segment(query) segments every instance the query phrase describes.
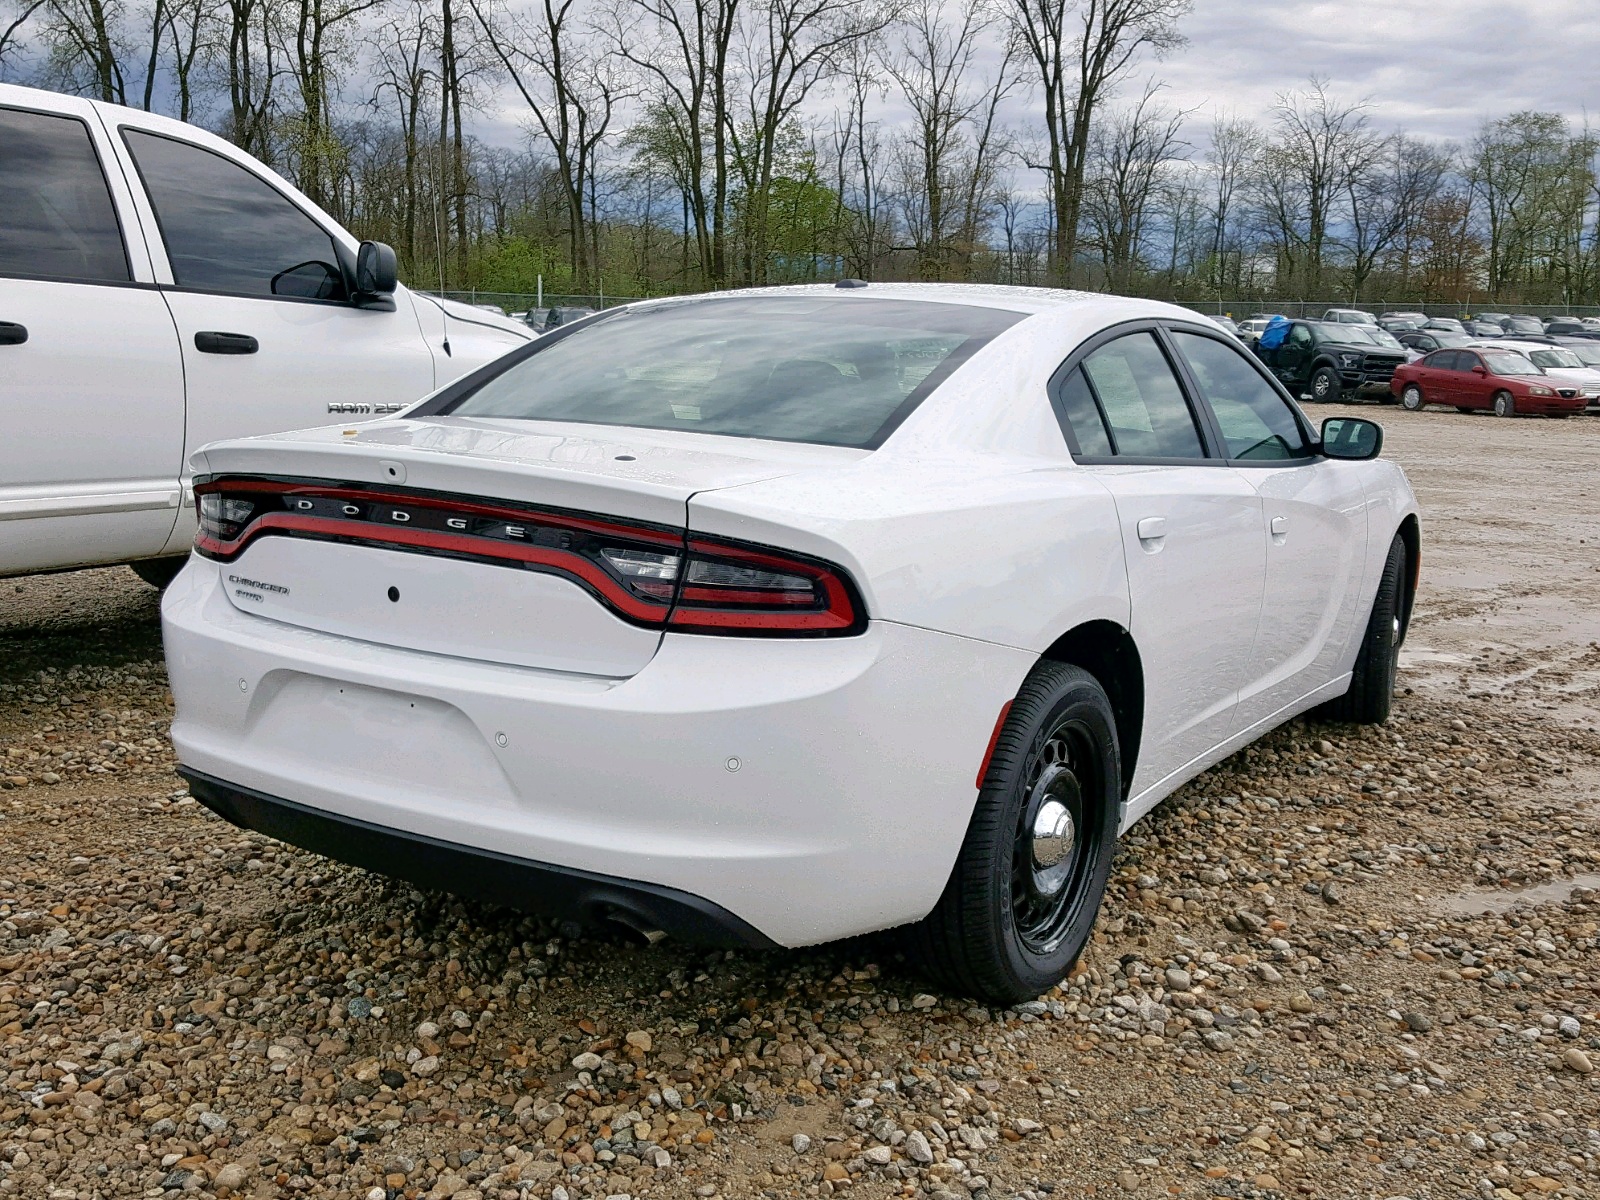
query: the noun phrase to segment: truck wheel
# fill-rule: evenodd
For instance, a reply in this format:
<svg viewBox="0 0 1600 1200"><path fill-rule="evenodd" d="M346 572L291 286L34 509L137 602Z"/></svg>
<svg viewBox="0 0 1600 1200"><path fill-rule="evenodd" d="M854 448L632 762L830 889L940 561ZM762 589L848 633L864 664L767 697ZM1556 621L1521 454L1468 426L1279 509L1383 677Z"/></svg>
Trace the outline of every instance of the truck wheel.
<svg viewBox="0 0 1600 1200"><path fill-rule="evenodd" d="M923 969L952 990L1004 1006L1036 997L1063 980L1089 939L1110 873L1121 809L1121 777L1115 717L1104 689L1094 677L1076 666L1045 660L1024 681L997 739L961 851L939 902L928 916L909 930L911 948Z"/></svg>
<svg viewBox="0 0 1600 1200"><path fill-rule="evenodd" d="M129 564L130 568L145 582L158 589L164 590L176 577L188 560L186 556L143 560Z"/></svg>
<svg viewBox="0 0 1600 1200"><path fill-rule="evenodd" d="M1331 402L1341 398L1342 385L1338 373L1331 367L1324 365L1314 371L1310 381L1310 394L1313 401L1321 403Z"/></svg>
<svg viewBox="0 0 1600 1200"><path fill-rule="evenodd" d="M1405 386L1401 394L1400 401L1402 408L1408 411L1420 411L1424 405L1424 400L1420 388L1414 383Z"/></svg>
<svg viewBox="0 0 1600 1200"><path fill-rule="evenodd" d="M1515 406L1514 397L1508 391L1500 391L1493 396L1493 414L1498 417L1511 417L1515 415Z"/></svg>

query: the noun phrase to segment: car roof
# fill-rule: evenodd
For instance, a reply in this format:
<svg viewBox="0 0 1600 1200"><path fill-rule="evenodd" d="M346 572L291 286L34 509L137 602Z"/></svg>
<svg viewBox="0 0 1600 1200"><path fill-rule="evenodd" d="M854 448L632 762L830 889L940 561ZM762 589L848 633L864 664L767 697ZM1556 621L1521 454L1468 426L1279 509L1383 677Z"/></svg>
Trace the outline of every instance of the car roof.
<svg viewBox="0 0 1600 1200"><path fill-rule="evenodd" d="M640 301L631 307L641 307L737 297L805 296L836 299L843 304L862 298L881 298L982 307L1033 315L1076 308L1089 309L1096 307L1139 310L1131 316L1163 317L1200 323L1209 320L1194 310L1162 301L1140 299L1111 294L1042 287L946 283L869 283L865 286L840 287L829 283L736 289L695 295Z"/></svg>

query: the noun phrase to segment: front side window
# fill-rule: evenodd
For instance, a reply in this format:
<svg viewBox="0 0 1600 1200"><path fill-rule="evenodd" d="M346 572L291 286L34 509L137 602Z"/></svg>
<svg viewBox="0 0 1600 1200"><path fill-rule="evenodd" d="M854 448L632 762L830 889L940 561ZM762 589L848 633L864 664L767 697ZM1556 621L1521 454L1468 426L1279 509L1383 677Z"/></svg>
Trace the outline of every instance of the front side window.
<svg viewBox="0 0 1600 1200"><path fill-rule="evenodd" d="M255 296L342 300L348 297L330 235L271 185L228 158L185 142L126 128L122 132L153 205L176 283L183 288Z"/></svg>
<svg viewBox="0 0 1600 1200"><path fill-rule="evenodd" d="M1230 459L1251 460L1273 460L1301 458L1310 454L1302 428L1287 403L1241 354L1212 338L1176 330L1172 336L1202 393L1215 415Z"/></svg>
<svg viewBox="0 0 1600 1200"><path fill-rule="evenodd" d="M1171 367L1154 334L1145 331L1120 337L1092 352L1081 366L1102 412L1117 456L1150 458L1197 459L1206 457L1196 422Z"/></svg>
<svg viewBox="0 0 1600 1200"><path fill-rule="evenodd" d="M956 367L1025 314L975 306L860 297L758 296L685 301L617 312L584 327L537 342L530 354L441 411L464 417L567 422L663 429L874 449Z"/></svg>
<svg viewBox="0 0 1600 1200"><path fill-rule="evenodd" d="M1297 347L1310 347L1314 340L1311 332L1306 326L1297 325L1292 328L1289 339L1291 343Z"/></svg>
<svg viewBox="0 0 1600 1200"><path fill-rule="evenodd" d="M111 196L87 127L75 118L0 108L0 274L86 282L127 282L132 278Z"/></svg>

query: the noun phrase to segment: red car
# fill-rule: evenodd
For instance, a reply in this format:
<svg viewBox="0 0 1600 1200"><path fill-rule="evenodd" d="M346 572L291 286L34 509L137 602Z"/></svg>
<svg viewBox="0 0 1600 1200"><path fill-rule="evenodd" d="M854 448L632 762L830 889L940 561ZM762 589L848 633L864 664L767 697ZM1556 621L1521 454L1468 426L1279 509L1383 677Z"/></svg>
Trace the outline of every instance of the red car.
<svg viewBox="0 0 1600 1200"><path fill-rule="evenodd" d="M1442 348L1415 362L1397 366L1390 386L1402 407L1415 412L1427 404L1453 405L1461 413L1484 409L1505 417L1521 414L1565 415L1585 412L1586 401L1575 387L1551 377L1524 355L1512 351L1492 349Z"/></svg>

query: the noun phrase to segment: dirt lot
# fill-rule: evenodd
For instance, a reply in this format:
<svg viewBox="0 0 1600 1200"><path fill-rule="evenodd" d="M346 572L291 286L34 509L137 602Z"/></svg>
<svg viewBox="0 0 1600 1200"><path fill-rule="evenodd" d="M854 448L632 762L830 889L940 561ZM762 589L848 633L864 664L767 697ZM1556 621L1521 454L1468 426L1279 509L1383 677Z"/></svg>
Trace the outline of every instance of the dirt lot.
<svg viewBox="0 0 1600 1200"><path fill-rule="evenodd" d="M799 953L731 954L564 937L536 921L415 891L236 831L187 800L171 767L155 593L120 569L0 583L0 1194L35 1200L203 1195L439 1198L900 1196L1427 1197L1600 1194L1600 717L1600 420L1512 420L1383 410L1391 454L1407 466L1424 506L1423 589L1392 724L1373 732L1296 722L1199 779L1132 831L1093 946L1067 988L1005 1013L926 995L887 937Z"/></svg>

